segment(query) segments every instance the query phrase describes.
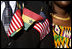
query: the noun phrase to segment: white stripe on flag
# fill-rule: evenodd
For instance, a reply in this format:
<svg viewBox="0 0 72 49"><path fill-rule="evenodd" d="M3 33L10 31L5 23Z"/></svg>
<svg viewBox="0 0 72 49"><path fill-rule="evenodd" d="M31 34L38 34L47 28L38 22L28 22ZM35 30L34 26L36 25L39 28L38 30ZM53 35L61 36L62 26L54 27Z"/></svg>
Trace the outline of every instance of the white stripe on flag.
<svg viewBox="0 0 72 49"><path fill-rule="evenodd" d="M44 31L44 33L46 28L44 23L43 22L43 26L44 30L43 28Z"/></svg>
<svg viewBox="0 0 72 49"><path fill-rule="evenodd" d="M48 25L46 21L45 20L46 27Z"/></svg>
<svg viewBox="0 0 72 49"><path fill-rule="evenodd" d="M42 27L38 24L36 24L40 29L42 32Z"/></svg>
<svg viewBox="0 0 72 49"><path fill-rule="evenodd" d="M40 23L39 23L42 27L43 29L43 25Z"/></svg>
<svg viewBox="0 0 72 49"><path fill-rule="evenodd" d="M17 30L18 29L12 20L12 23L16 29Z"/></svg>
<svg viewBox="0 0 72 49"><path fill-rule="evenodd" d="M18 21L20 22L21 26L23 26L23 25L20 20L18 16L17 16L15 12L15 15Z"/></svg>
<svg viewBox="0 0 72 49"><path fill-rule="evenodd" d="M49 22L46 18L46 22L48 23L49 26Z"/></svg>
<svg viewBox="0 0 72 49"><path fill-rule="evenodd" d="M50 33L49 22L46 18L46 22L48 23L48 30Z"/></svg>
<svg viewBox="0 0 72 49"><path fill-rule="evenodd" d="M44 28L43 26L40 22L39 24L40 24L42 28L42 33Z"/></svg>
<svg viewBox="0 0 72 49"><path fill-rule="evenodd" d="M18 27L20 28L20 25L19 24L14 17L13 15L13 18Z"/></svg>
<svg viewBox="0 0 72 49"><path fill-rule="evenodd" d="M10 33L12 33L11 29L9 28Z"/></svg>
<svg viewBox="0 0 72 49"><path fill-rule="evenodd" d="M9 37L10 35L8 30L8 33L7 33Z"/></svg>
<svg viewBox="0 0 72 49"><path fill-rule="evenodd" d="M23 22L20 16L16 14L18 13L16 12L12 18L8 31L8 35L10 36L13 32L14 34L14 30L15 31L21 27L23 26Z"/></svg>
<svg viewBox="0 0 72 49"><path fill-rule="evenodd" d="M37 28L40 33L41 33L41 30L36 26L33 27Z"/></svg>
<svg viewBox="0 0 72 49"><path fill-rule="evenodd" d="M10 23L10 27L11 27L14 32L15 30L11 24Z"/></svg>

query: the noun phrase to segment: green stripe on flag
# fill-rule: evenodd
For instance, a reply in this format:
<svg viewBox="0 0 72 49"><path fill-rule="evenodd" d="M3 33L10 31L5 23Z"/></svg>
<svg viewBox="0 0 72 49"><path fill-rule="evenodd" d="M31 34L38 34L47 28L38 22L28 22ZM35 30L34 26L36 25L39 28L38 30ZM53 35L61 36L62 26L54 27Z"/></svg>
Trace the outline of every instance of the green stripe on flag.
<svg viewBox="0 0 72 49"><path fill-rule="evenodd" d="M12 37L17 33L15 30L15 32L11 34L11 38Z"/></svg>
<svg viewBox="0 0 72 49"><path fill-rule="evenodd" d="M24 30L26 30L32 25L24 22L24 28L25 26Z"/></svg>
<svg viewBox="0 0 72 49"><path fill-rule="evenodd" d="M23 28L19 28L18 30L14 31L15 32L11 34L11 38L12 37Z"/></svg>

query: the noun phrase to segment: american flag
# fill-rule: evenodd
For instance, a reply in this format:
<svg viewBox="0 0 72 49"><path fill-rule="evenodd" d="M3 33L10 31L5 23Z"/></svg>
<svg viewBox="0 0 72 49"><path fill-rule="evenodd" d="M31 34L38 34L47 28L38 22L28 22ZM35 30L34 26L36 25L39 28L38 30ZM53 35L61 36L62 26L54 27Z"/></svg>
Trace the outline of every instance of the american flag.
<svg viewBox="0 0 72 49"><path fill-rule="evenodd" d="M50 31L49 24L49 20L47 18L43 23L39 23L41 22L35 24L33 28L37 30L39 32L40 36L40 40L42 40Z"/></svg>
<svg viewBox="0 0 72 49"><path fill-rule="evenodd" d="M14 15L13 15L10 25L8 29L8 34L6 35L10 36L16 31L21 28L22 28L22 27L24 24L22 19L20 10L18 9Z"/></svg>

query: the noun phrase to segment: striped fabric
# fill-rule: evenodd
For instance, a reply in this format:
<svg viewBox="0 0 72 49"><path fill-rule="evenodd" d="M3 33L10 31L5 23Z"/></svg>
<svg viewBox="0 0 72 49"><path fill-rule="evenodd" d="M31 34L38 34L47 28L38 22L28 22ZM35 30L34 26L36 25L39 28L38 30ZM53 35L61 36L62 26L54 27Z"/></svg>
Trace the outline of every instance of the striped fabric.
<svg viewBox="0 0 72 49"><path fill-rule="evenodd" d="M53 27L53 34L54 38L55 48L71 48L71 27L65 26L57 25L53 23L52 25Z"/></svg>
<svg viewBox="0 0 72 49"><path fill-rule="evenodd" d="M21 16L21 15L19 8L13 16L8 30L8 34L6 35L10 36L14 33L15 35L16 31L18 31L18 28L20 30L24 24L22 19Z"/></svg>
<svg viewBox="0 0 72 49"><path fill-rule="evenodd" d="M50 31L49 24L49 20L47 18L43 23L39 23L41 22L35 24L33 28L37 30L39 32L40 36L40 40L42 40Z"/></svg>

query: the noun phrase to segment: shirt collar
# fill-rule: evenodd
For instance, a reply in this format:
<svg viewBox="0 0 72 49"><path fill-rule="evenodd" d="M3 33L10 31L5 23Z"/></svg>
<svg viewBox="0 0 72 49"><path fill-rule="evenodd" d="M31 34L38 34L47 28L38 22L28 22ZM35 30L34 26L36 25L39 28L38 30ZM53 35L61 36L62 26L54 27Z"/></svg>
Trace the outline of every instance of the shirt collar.
<svg viewBox="0 0 72 49"><path fill-rule="evenodd" d="M16 1L9 1L9 3L12 9L13 13L14 13L16 6Z"/></svg>

